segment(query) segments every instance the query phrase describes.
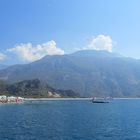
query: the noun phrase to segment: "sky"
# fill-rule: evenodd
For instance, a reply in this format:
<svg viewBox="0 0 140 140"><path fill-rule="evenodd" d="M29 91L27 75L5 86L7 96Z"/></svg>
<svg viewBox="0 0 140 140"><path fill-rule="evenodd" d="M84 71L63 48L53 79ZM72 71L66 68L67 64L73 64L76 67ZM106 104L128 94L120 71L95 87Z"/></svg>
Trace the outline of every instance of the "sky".
<svg viewBox="0 0 140 140"><path fill-rule="evenodd" d="M46 55L53 55L57 54L61 55L71 53L80 50L88 49L99 50L105 50L111 52L119 53L124 56L136 58L140 59L140 0L73 0L9 0L0 0L0 64L8 64L8 65L20 63L29 63L40 59Z"/></svg>

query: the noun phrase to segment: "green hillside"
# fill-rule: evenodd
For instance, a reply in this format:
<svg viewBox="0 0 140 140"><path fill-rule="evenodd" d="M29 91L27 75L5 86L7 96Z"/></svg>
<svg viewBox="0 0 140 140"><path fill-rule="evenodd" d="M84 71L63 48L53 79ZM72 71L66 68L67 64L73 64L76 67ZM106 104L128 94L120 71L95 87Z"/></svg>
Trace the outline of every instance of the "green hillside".
<svg viewBox="0 0 140 140"><path fill-rule="evenodd" d="M42 83L46 84L47 83L56 89L71 90L77 93L80 93L81 96L89 97L94 96L101 96L124 97L140 97L140 60L124 57L117 54L111 53L104 51L93 51L89 50L87 51L81 51L71 54L65 55L61 55L47 56L42 59L32 63L23 65L15 65L3 70L0 70L0 78L7 82L12 83L19 82L25 80L39 79Z"/></svg>

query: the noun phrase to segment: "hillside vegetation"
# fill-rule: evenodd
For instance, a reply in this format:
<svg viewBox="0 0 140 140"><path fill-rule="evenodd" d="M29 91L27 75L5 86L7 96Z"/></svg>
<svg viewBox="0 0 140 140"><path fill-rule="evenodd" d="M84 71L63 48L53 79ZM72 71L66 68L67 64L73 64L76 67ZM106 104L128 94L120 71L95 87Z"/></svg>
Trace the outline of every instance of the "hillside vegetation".
<svg viewBox="0 0 140 140"><path fill-rule="evenodd" d="M111 53L104 51L99 51L83 50L85 51L80 51L72 54L62 55L47 56L35 62L28 64L11 66L3 70L0 70L0 78L4 80L9 83L13 83L18 82L25 80L39 79L42 83L46 84L47 83L51 86L56 89L71 90L77 93L80 93L81 96L89 97L94 96L101 96L124 97L140 97L140 60L124 57L117 54Z"/></svg>
<svg viewBox="0 0 140 140"><path fill-rule="evenodd" d="M43 84L39 81L41 80L36 79L34 80L25 80L17 83L11 84L6 84L5 82L1 81L0 82L0 95L10 95L14 96L31 97L53 97L51 98L55 97L57 98L64 97L79 97L79 94L76 93L71 90L57 90L51 87L47 84Z"/></svg>

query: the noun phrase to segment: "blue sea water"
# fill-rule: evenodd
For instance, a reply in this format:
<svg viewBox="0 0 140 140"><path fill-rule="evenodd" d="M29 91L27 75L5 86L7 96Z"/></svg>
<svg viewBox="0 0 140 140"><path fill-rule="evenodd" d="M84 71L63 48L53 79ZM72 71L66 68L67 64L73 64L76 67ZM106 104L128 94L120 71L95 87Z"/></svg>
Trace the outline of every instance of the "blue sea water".
<svg viewBox="0 0 140 140"><path fill-rule="evenodd" d="M110 103L106 104L94 104L89 101L54 101L38 102L19 104L10 104L0 105L0 140L140 140L140 100L115 100Z"/></svg>

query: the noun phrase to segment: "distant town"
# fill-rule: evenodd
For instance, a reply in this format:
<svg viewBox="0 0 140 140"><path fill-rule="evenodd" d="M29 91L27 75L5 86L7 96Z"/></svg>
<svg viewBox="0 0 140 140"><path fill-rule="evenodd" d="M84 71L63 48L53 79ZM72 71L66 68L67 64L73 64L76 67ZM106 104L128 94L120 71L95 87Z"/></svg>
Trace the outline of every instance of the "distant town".
<svg viewBox="0 0 140 140"><path fill-rule="evenodd" d="M9 97L5 95L1 95L0 98L0 103L19 103L24 101L24 98L20 97L9 96Z"/></svg>

